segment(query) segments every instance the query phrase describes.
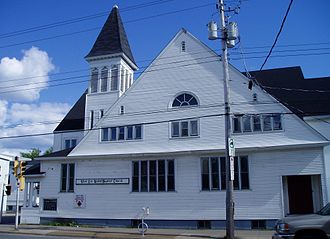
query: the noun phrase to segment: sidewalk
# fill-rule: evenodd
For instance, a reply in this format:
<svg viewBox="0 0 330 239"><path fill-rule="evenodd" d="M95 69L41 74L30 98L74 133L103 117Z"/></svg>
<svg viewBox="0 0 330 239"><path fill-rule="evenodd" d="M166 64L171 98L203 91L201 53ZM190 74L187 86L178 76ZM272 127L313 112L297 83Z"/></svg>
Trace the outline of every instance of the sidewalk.
<svg viewBox="0 0 330 239"><path fill-rule="evenodd" d="M225 235L225 230L202 230L168 229L149 229L143 238L138 232L137 229L130 228L92 227L60 227L40 225L20 225L18 231L14 230L14 225L0 225L0 233L8 233L23 234L36 235L59 236L67 237L88 238L95 238L138 239L142 238L153 239L222 239ZM235 230L235 236L240 239L270 239L274 231L263 230L265 231L257 230Z"/></svg>

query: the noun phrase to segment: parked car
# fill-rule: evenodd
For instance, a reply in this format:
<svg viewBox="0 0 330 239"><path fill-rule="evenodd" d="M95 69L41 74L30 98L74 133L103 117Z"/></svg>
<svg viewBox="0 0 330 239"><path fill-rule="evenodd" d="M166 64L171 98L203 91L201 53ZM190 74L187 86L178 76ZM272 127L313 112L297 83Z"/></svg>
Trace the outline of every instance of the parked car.
<svg viewBox="0 0 330 239"><path fill-rule="evenodd" d="M300 215L292 215L279 220L276 225L276 231L271 239L330 239L330 203L329 203L318 212L314 214Z"/></svg>

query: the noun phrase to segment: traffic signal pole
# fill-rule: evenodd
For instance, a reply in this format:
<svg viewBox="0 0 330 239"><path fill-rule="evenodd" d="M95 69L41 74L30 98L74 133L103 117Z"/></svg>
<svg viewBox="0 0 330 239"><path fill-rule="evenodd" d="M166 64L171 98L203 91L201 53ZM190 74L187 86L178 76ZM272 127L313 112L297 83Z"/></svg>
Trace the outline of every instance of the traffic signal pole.
<svg viewBox="0 0 330 239"><path fill-rule="evenodd" d="M16 187L17 185L16 194L16 207L15 222L15 230L18 230L19 218L19 194L20 190L19 185L19 180L20 179L16 178Z"/></svg>
<svg viewBox="0 0 330 239"><path fill-rule="evenodd" d="M3 208L4 197L5 189L5 184L3 184L2 187L1 203L0 214L0 225L2 222Z"/></svg>

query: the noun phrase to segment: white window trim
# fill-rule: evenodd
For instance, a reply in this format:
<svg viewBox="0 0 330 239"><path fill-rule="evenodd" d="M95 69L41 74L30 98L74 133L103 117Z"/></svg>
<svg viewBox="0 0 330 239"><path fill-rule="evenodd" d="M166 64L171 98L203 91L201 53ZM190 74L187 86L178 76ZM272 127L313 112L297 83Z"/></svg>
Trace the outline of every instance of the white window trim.
<svg viewBox="0 0 330 239"><path fill-rule="evenodd" d="M196 138L200 137L200 122L199 118L193 118L195 119L180 120L174 121L170 121L169 124L169 138L172 139L181 139L192 138ZM182 136L182 129L181 122L185 122L188 121L188 136ZM172 123L179 123L179 136L174 136L174 138L172 132L173 128ZM191 121L197 121L197 135L191 135Z"/></svg>
<svg viewBox="0 0 330 239"><path fill-rule="evenodd" d="M137 124L135 125L131 125L115 126L100 128L99 131L99 143L114 143L127 142L142 141L144 136L144 126L141 124ZM127 139L128 131L127 127L128 127L131 126L133 127L133 138L131 139ZM141 138L136 138L136 126L141 126ZM116 128L116 140L111 140L111 128ZM119 141L119 128L122 128L120 127L124 127L124 139L120 139ZM107 129L108 131L108 139L106 140L102 140L103 134L103 130L104 130Z"/></svg>
<svg viewBox="0 0 330 239"><path fill-rule="evenodd" d="M235 116L231 117L232 130L230 131L234 134L258 134L271 133L282 132L284 131L283 114L284 113L275 113L279 115L280 115L281 127L283 128L279 129L274 129L274 117L271 116L275 114L267 113L261 113L259 114L246 114L246 115L250 117L250 121L251 131L244 131L243 128L243 116L245 116L245 114L241 115L243 114L239 114L239 116ZM270 121L271 126L271 130L264 130L264 122L263 117L268 115L272 117L270 117L271 123ZM254 127L253 116L259 116L261 130L257 131L254 130ZM239 132L235 132L234 129L234 118L238 118L239 120L240 127L241 131Z"/></svg>

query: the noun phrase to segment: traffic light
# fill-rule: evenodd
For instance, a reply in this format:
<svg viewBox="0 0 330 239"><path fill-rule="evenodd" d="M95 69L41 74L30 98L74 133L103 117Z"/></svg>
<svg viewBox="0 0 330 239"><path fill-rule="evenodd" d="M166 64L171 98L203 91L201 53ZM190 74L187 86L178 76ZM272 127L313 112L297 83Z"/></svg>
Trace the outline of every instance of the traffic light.
<svg viewBox="0 0 330 239"><path fill-rule="evenodd" d="M5 191L5 192L7 196L11 195L11 186L9 185L7 185Z"/></svg>
<svg viewBox="0 0 330 239"><path fill-rule="evenodd" d="M26 167L26 161L20 161L20 166L19 164L20 170L20 177L23 177L25 173Z"/></svg>
<svg viewBox="0 0 330 239"><path fill-rule="evenodd" d="M23 191L25 187L25 177L23 176L19 176L19 185L20 191Z"/></svg>
<svg viewBox="0 0 330 239"><path fill-rule="evenodd" d="M18 170L19 164L18 157L15 157L14 163L13 166L13 173L15 177L18 177Z"/></svg>

